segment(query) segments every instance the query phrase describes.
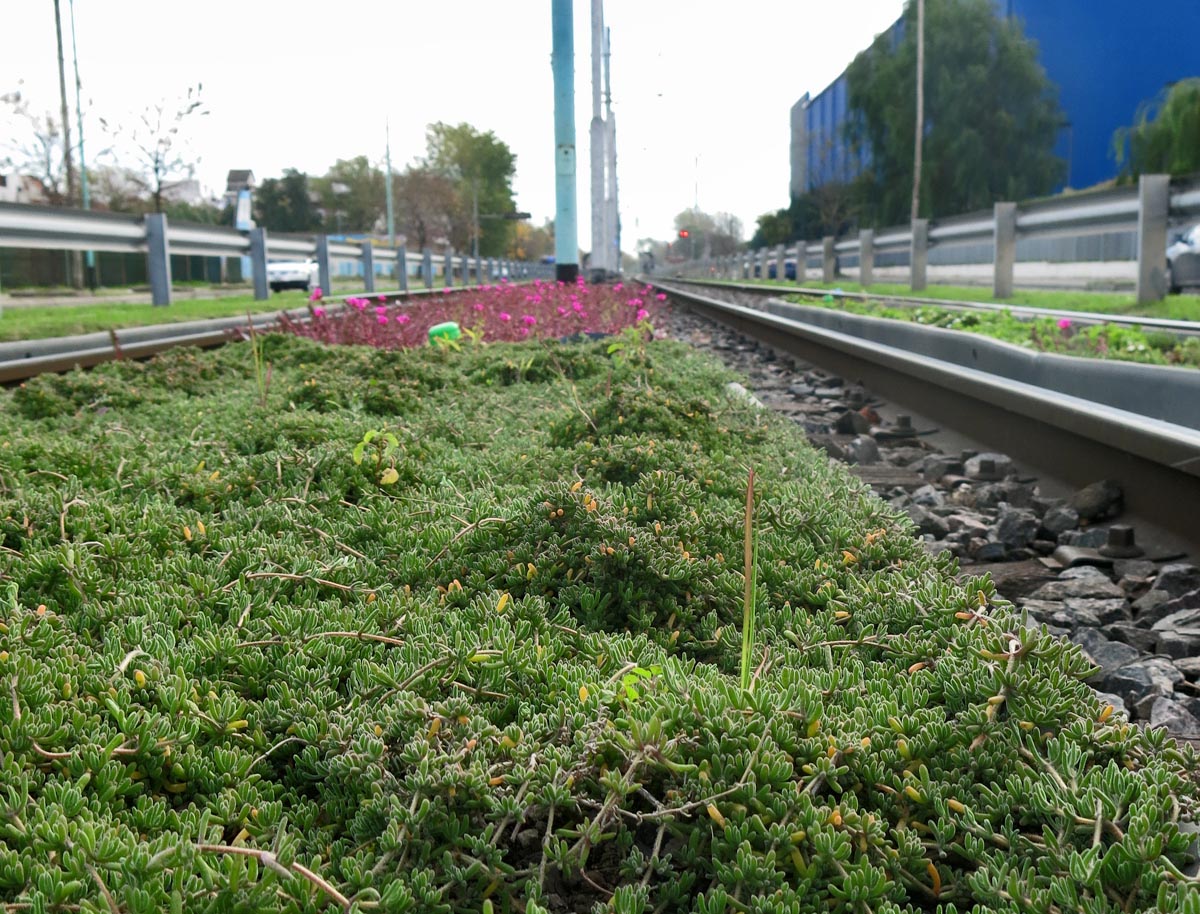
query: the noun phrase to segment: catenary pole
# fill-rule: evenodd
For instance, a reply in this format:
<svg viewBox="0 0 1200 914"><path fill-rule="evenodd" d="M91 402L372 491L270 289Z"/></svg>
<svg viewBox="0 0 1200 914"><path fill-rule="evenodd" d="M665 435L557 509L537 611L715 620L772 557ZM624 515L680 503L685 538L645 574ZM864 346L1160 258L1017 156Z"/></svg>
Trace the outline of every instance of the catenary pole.
<svg viewBox="0 0 1200 914"><path fill-rule="evenodd" d="M598 279L608 268L605 199L605 186L606 132L601 109L602 87L603 0L591 0L591 46L592 118L590 124L590 145L591 185L590 189L591 217L591 235L590 272L593 279Z"/></svg>
<svg viewBox="0 0 1200 914"><path fill-rule="evenodd" d="M552 67L553 71L556 159L556 211L555 234L556 279L566 282L574 282L578 275L575 124L574 119L574 82L573 19L572 0L552 0Z"/></svg>
<svg viewBox="0 0 1200 914"><path fill-rule="evenodd" d="M914 221L919 218L923 146L924 120L925 34L925 0L917 0L917 36L916 113L913 181L911 212L910 220Z"/></svg>
<svg viewBox="0 0 1200 914"><path fill-rule="evenodd" d="M69 14L75 84L81 200L82 208L90 211L90 194L89 181L85 158L83 122L81 98L81 87L74 15L74 0L69 0ZM94 289L96 286L95 261L95 252L90 250L85 253L88 287Z"/></svg>

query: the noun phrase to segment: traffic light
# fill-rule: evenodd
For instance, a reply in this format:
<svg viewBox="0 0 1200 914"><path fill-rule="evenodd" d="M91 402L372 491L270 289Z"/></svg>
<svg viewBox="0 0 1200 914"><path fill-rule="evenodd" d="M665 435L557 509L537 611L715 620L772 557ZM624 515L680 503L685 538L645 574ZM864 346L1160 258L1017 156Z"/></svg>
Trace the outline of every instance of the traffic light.
<svg viewBox="0 0 1200 914"><path fill-rule="evenodd" d="M686 239L690 237L690 233L688 229L683 229L678 231L678 237L681 239Z"/></svg>

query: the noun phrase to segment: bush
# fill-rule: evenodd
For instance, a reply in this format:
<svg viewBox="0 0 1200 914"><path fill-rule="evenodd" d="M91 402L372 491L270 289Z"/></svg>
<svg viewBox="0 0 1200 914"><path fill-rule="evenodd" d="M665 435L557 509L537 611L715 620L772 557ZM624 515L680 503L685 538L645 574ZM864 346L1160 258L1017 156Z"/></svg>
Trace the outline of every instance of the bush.
<svg viewBox="0 0 1200 914"><path fill-rule="evenodd" d="M1181 874L1195 807L1194 753L1112 715L1082 682L1091 669L1077 648L1030 627L980 579L960 583L949 560L926 556L906 520L799 439L792 424L723 396L724 371L677 344L651 343L635 354L602 341L571 347L542 343L383 353L269 337L275 384L262 407L247 344L141 369L117 364L56 379L56 397L78 405L98 386L139 373L140 401L104 412L73 407L36 419L0 411L0 538L5 594L0 613L0 901L14 910L323 910L331 903L359 911L1194 911L1196 886ZM757 470L758 630L752 690L739 689L743 504L748 464ZM540 367L510 380L509 365Z"/></svg>

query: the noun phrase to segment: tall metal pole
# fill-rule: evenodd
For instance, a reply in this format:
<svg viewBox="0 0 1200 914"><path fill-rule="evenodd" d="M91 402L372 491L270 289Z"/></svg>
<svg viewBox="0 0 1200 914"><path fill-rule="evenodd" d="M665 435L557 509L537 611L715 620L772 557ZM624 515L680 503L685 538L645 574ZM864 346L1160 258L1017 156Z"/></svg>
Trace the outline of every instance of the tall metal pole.
<svg viewBox="0 0 1200 914"><path fill-rule="evenodd" d="M608 270L608 234L606 230L605 189L606 132L601 109L602 84L603 0L591 0L592 118L590 124L591 204L591 244L590 265L592 278L597 279Z"/></svg>
<svg viewBox="0 0 1200 914"><path fill-rule="evenodd" d="M90 197L89 182L84 149L84 137L81 98L81 82L79 71L73 0L69 0L69 13L76 95L76 110L77 118L81 200L82 208L90 211ZM95 252L90 250L85 253L87 273L87 285L94 290L96 286L95 263Z"/></svg>
<svg viewBox="0 0 1200 914"><path fill-rule="evenodd" d="M395 228L393 194L393 178L390 154L390 122L385 119L385 147L386 169L385 189L386 197L386 215L389 246L395 248Z"/></svg>
<svg viewBox="0 0 1200 914"><path fill-rule="evenodd" d="M614 272L622 272L616 158L616 133L615 116L612 110L610 53L610 30L606 28L604 49L605 95L607 138L606 144L608 180L605 227L609 249L608 264Z"/></svg>
<svg viewBox="0 0 1200 914"><path fill-rule="evenodd" d="M576 154L574 108L574 82L573 17L572 0L552 0L552 64L553 74L556 154L556 212L555 235L556 276L559 281L574 282L578 275L577 215L576 194Z"/></svg>
<svg viewBox="0 0 1200 914"><path fill-rule="evenodd" d="M911 213L911 221L919 219L921 177L922 167L924 120L925 28L925 0L917 0L917 62L916 85L916 115L914 161Z"/></svg>
<svg viewBox="0 0 1200 914"><path fill-rule="evenodd" d="M75 178L73 162L73 153L70 137L70 127L65 72L64 53L59 0L54 0L54 9L57 43L58 63L60 86L61 115L63 130L63 145L64 165L66 174L67 196L68 204L75 202Z"/></svg>

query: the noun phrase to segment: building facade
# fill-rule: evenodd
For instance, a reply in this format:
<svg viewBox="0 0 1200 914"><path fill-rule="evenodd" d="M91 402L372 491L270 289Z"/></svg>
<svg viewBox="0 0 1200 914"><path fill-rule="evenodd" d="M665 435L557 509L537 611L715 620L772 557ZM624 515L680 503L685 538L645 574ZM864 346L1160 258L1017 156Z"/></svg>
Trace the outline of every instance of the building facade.
<svg viewBox="0 0 1200 914"><path fill-rule="evenodd" d="M1200 75L1200 1L1176 2L1149 0L1134 5L1126 0L997 0L997 13L1017 21L1038 47L1040 60L1051 82L1057 87L1065 119L1056 151L1067 163L1065 187L1086 188L1114 178L1120 170L1113 144L1114 132L1135 122L1140 106L1155 99L1176 80ZM791 110L791 196L834 182L853 180L869 163L869 153L857 156L845 139L843 129L848 113L848 85L845 71L819 94L801 98ZM895 48L904 38L904 22L901 18L886 33Z"/></svg>

